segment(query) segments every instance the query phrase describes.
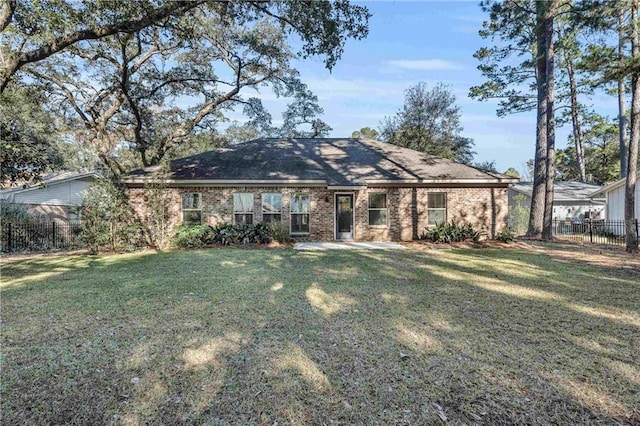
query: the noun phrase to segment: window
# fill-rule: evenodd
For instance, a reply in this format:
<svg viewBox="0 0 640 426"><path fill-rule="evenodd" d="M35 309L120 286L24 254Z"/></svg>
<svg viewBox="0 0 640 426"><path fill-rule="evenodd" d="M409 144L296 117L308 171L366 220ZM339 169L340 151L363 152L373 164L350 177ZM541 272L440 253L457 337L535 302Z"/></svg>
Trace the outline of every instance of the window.
<svg viewBox="0 0 640 426"><path fill-rule="evenodd" d="M387 193L369 193L369 210L368 214L370 226L387 226Z"/></svg>
<svg viewBox="0 0 640 426"><path fill-rule="evenodd" d="M309 233L309 222L310 200L309 194L296 194L291 197L290 206L291 228L291 234L305 234Z"/></svg>
<svg viewBox="0 0 640 426"><path fill-rule="evenodd" d="M188 225L202 224L202 194L198 193L184 193L181 195L182 199L182 220L183 224Z"/></svg>
<svg viewBox="0 0 640 426"><path fill-rule="evenodd" d="M279 193L262 193L262 209L263 223L276 222L281 222L282 199L282 195Z"/></svg>
<svg viewBox="0 0 640 426"><path fill-rule="evenodd" d="M438 224L446 222L446 193L428 193L427 208L428 218L427 222L428 226L432 226Z"/></svg>
<svg viewBox="0 0 640 426"><path fill-rule="evenodd" d="M239 224L253 224L254 198L253 193L234 193L234 223Z"/></svg>

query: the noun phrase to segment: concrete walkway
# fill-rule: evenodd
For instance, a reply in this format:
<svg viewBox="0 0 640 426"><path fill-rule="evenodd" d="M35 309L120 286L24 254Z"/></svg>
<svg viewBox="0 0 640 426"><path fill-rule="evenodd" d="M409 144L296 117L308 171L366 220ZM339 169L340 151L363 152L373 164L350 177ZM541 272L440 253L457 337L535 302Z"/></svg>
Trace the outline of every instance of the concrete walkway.
<svg viewBox="0 0 640 426"><path fill-rule="evenodd" d="M407 248L399 244L391 242L306 242L302 243L296 243L293 250L312 250L316 251L335 250L402 250Z"/></svg>

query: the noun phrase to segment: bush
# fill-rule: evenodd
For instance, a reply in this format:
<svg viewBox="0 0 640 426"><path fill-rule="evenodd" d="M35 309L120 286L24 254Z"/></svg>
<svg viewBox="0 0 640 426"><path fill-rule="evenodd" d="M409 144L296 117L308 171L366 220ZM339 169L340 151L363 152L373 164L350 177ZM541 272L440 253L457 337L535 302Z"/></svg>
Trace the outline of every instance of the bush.
<svg viewBox="0 0 640 426"><path fill-rule="evenodd" d="M112 251L132 250L142 245L142 227L133 219L135 218L121 188L117 187L113 182L107 179L100 179L93 184L85 191L82 209L82 224L81 239L91 254L95 254L101 249L107 248Z"/></svg>
<svg viewBox="0 0 640 426"><path fill-rule="evenodd" d="M272 222L267 224L267 227L269 234L273 240L282 243L286 243L291 241L289 229L288 225L284 223L280 222Z"/></svg>
<svg viewBox="0 0 640 426"><path fill-rule="evenodd" d="M471 224L462 225L458 225L454 222L449 223L443 222L432 228L427 228L420 238L426 240L433 242L442 243L460 242L469 240L478 241L480 237L480 233L473 228Z"/></svg>
<svg viewBox="0 0 640 426"><path fill-rule="evenodd" d="M495 240L506 243L511 243L516 241L517 239L515 234L510 228L506 228L501 231L495 236Z"/></svg>
<svg viewBox="0 0 640 426"><path fill-rule="evenodd" d="M221 224L214 227L207 225L186 226L182 225L176 228L174 236L172 240L175 245L185 248L192 248L201 247L214 244L228 245L241 244L266 244L272 241L268 225L259 223L254 225L244 224Z"/></svg>
<svg viewBox="0 0 640 426"><path fill-rule="evenodd" d="M7 200L0 200L0 219L3 223L8 222L16 223L17 222L30 222L33 218L26 205L14 203Z"/></svg>
<svg viewBox="0 0 640 426"><path fill-rule="evenodd" d="M197 248L213 243L213 228L208 225L203 225L191 226L181 225L175 229L175 234L173 238L173 243L179 247L186 248Z"/></svg>

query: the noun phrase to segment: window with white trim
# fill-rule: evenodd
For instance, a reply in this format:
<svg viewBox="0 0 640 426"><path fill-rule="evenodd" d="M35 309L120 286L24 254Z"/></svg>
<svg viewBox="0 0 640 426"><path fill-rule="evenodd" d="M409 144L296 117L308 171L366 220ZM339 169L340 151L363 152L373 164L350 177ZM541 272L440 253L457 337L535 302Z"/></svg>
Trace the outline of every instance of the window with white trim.
<svg viewBox="0 0 640 426"><path fill-rule="evenodd" d="M387 193L368 193L368 217L370 226L382 227L386 227L387 225L388 208L387 207Z"/></svg>
<svg viewBox="0 0 640 426"><path fill-rule="evenodd" d="M290 205L290 210L291 234L308 234L309 232L310 194L295 194L291 196Z"/></svg>
<svg viewBox="0 0 640 426"><path fill-rule="evenodd" d="M447 206L446 193L429 193L427 201L427 225L432 226L443 223L447 221L446 204Z"/></svg>
<svg viewBox="0 0 640 426"><path fill-rule="evenodd" d="M198 225L202 223L202 193L181 193L182 203L182 223L185 225Z"/></svg>
<svg viewBox="0 0 640 426"><path fill-rule="evenodd" d="M282 204L282 193L262 193L262 223L276 222L281 222Z"/></svg>
<svg viewBox="0 0 640 426"><path fill-rule="evenodd" d="M254 200L254 193L233 193L234 217L234 223L239 224L253 224Z"/></svg>

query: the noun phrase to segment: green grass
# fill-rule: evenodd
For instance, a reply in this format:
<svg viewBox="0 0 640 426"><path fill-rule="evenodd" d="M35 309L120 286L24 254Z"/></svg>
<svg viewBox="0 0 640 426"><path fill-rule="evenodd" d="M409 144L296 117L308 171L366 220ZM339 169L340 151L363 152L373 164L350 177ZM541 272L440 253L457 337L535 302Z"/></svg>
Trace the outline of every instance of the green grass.
<svg viewBox="0 0 640 426"><path fill-rule="evenodd" d="M216 249L102 256L60 256L4 261L1 283L2 333L1 410L3 424L39 423L194 424L371 424L640 423L640 263L632 257L617 265L621 253L589 254L551 246L540 249L463 249L390 252L369 251L297 252L289 250Z"/></svg>

